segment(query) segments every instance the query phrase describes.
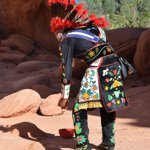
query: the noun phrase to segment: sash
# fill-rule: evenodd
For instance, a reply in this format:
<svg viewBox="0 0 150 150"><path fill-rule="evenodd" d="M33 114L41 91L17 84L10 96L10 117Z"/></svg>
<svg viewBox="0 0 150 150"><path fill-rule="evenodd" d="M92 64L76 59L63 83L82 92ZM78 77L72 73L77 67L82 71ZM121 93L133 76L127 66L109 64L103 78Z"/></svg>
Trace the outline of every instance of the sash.
<svg viewBox="0 0 150 150"><path fill-rule="evenodd" d="M100 37L99 37L92 33L86 30L78 29L79 30L74 30L70 32L65 35L65 38L71 38L69 37L74 38L78 38L87 40L91 42L98 43L100 41Z"/></svg>

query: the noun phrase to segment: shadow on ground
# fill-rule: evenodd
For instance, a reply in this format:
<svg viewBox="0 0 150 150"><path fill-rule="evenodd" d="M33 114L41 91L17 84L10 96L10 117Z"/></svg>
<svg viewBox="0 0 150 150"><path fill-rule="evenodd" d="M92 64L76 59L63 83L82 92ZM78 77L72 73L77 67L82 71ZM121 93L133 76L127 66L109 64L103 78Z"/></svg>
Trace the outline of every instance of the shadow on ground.
<svg viewBox="0 0 150 150"><path fill-rule="evenodd" d="M29 140L41 143L45 149L46 150L61 150L65 148L75 149L76 147L76 143L75 138L65 139L59 136L55 136L54 134L47 133L38 128L35 124L28 122L23 122L9 126L0 126L0 130L3 132L13 132L13 130L17 130L19 133L19 137ZM97 146L92 144L92 147L95 148Z"/></svg>

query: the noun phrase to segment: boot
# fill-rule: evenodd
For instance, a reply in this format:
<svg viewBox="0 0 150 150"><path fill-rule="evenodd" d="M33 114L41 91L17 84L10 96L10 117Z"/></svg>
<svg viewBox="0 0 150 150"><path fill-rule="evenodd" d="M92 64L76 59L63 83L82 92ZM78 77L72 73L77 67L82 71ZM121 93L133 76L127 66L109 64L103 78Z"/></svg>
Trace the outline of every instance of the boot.
<svg viewBox="0 0 150 150"><path fill-rule="evenodd" d="M82 146L82 144L80 145L81 144L77 145L77 150L91 150L91 146L88 139L89 131L87 124L87 120L85 119L80 119L81 127L80 125L82 132L79 134L85 138L85 142L84 142ZM78 138L78 135L77 136Z"/></svg>
<svg viewBox="0 0 150 150"><path fill-rule="evenodd" d="M87 112L86 110L83 110L75 112L73 110L73 119L75 131L75 134L77 142L77 146L76 150L91 150L91 145L90 145L88 137L89 133L88 125L87 120ZM76 105L75 103L74 108L77 109L77 104Z"/></svg>
<svg viewBox="0 0 150 150"><path fill-rule="evenodd" d="M114 146L112 144L112 146L101 143L98 147L99 150L114 150Z"/></svg>
<svg viewBox="0 0 150 150"><path fill-rule="evenodd" d="M85 146L79 147L75 150L92 150L88 148L88 145L83 145Z"/></svg>

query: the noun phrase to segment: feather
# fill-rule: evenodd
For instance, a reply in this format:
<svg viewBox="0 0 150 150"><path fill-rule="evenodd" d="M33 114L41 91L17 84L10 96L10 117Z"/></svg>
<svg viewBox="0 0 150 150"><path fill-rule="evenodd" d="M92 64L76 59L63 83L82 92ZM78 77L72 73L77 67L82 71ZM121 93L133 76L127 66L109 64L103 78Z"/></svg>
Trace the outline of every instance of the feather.
<svg viewBox="0 0 150 150"><path fill-rule="evenodd" d="M69 1L67 0L63 0L62 3L67 7L69 5Z"/></svg>
<svg viewBox="0 0 150 150"><path fill-rule="evenodd" d="M104 28L110 25L108 22L108 20L107 22L105 18L99 18L100 22L101 23L97 26L101 26L99 27Z"/></svg>
<svg viewBox="0 0 150 150"><path fill-rule="evenodd" d="M74 8L69 15L68 14L67 19L72 20L76 17L77 13L77 12Z"/></svg>
<svg viewBox="0 0 150 150"><path fill-rule="evenodd" d="M90 15L88 20L93 21L97 19L96 15L94 14L92 14Z"/></svg>
<svg viewBox="0 0 150 150"><path fill-rule="evenodd" d="M80 17L82 15L83 11L84 10L79 10L81 11L77 11L76 17Z"/></svg>
<svg viewBox="0 0 150 150"><path fill-rule="evenodd" d="M88 13L88 10L86 9L84 10L83 11L81 17L83 19L85 19Z"/></svg>
<svg viewBox="0 0 150 150"><path fill-rule="evenodd" d="M61 29L61 28L63 24L63 22L61 18L57 17L56 18L52 18L51 22L50 23L52 33L53 32L57 31L57 30Z"/></svg>
<svg viewBox="0 0 150 150"><path fill-rule="evenodd" d="M83 9L83 4L81 3L75 7L76 12L77 11L81 11L79 10Z"/></svg>
<svg viewBox="0 0 150 150"><path fill-rule="evenodd" d="M53 0L48 0L48 5L51 6L53 2Z"/></svg>
<svg viewBox="0 0 150 150"><path fill-rule="evenodd" d="M53 0L54 5L56 2L57 4L57 0Z"/></svg>
<svg viewBox="0 0 150 150"><path fill-rule="evenodd" d="M52 18L50 23L51 31L54 32L58 31L60 30L65 31L70 29L79 28L82 26L86 27L87 26L91 25L95 25L99 27L104 28L110 24L104 19L106 18L96 18L98 17L94 14L90 14L92 15L88 16L88 9L84 9L84 7L83 3L81 3L76 6L76 1L74 0L48 0L48 5L50 6L51 14Z"/></svg>
<svg viewBox="0 0 150 150"><path fill-rule="evenodd" d="M75 21L79 16L79 19L83 11L82 8L83 10L83 4L82 3L78 5L77 5L74 10L76 12L73 18Z"/></svg>
<svg viewBox="0 0 150 150"><path fill-rule="evenodd" d="M76 4L75 0L70 0L70 5L76 5Z"/></svg>
<svg viewBox="0 0 150 150"><path fill-rule="evenodd" d="M93 23L97 26L101 23L101 20L99 19L95 19Z"/></svg>

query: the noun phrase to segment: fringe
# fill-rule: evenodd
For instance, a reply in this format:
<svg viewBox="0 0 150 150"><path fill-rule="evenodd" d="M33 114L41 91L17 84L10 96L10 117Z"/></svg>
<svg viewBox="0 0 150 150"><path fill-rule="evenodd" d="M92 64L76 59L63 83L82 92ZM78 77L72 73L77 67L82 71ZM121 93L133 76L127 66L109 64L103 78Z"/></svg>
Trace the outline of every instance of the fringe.
<svg viewBox="0 0 150 150"><path fill-rule="evenodd" d="M103 106L102 102L98 101L99 102L91 102L83 103L79 103L79 110L91 108L99 108L103 107Z"/></svg>

